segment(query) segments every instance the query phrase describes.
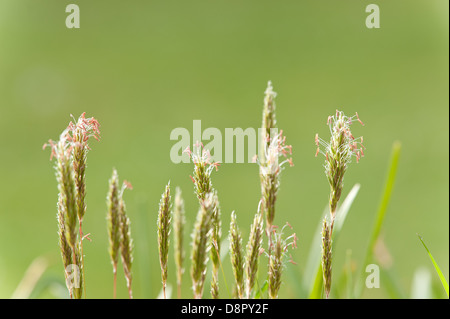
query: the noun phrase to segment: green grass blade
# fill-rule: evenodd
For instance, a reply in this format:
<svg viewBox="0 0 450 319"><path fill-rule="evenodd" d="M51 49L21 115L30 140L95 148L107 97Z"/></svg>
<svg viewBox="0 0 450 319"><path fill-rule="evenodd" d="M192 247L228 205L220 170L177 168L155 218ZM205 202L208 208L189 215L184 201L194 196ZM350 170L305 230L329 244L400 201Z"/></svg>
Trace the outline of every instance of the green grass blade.
<svg viewBox="0 0 450 319"><path fill-rule="evenodd" d="M336 241L341 231L347 216L352 204L358 193L360 188L360 184L355 184L343 202L341 206L337 212L332 236L333 242L337 242Z"/></svg>
<svg viewBox="0 0 450 319"><path fill-rule="evenodd" d="M366 265L368 265L373 255L373 251L383 223L391 196L397 173L399 159L401 151L401 143L397 141L393 143L392 148L388 174L383 194L378 210L376 217L375 223L373 228L366 254L364 262L362 266L362 273L360 279L364 277ZM356 291L355 296L360 297L362 293L362 286L363 285L359 284Z"/></svg>
<svg viewBox="0 0 450 319"><path fill-rule="evenodd" d="M445 290L446 292L448 298L449 296L449 286L444 276L436 262L433 257L422 238L418 233L417 235L419 239L422 243L428 254L433 264Z"/></svg>
<svg viewBox="0 0 450 319"><path fill-rule="evenodd" d="M316 272L314 279L313 285L311 289L310 293L308 297L310 299L320 299L322 298L323 288L323 277L322 268L319 260L319 265Z"/></svg>
<svg viewBox="0 0 450 319"><path fill-rule="evenodd" d="M370 241L369 248L367 252L366 262L372 254L376 241L380 233L382 224L384 220L392 192L396 177L398 165L399 158L401 150L401 146L400 142L394 142L392 149L391 161L390 162L390 167L386 184L384 189L384 193L379 207L374 227Z"/></svg>
<svg viewBox="0 0 450 319"><path fill-rule="evenodd" d="M261 288L256 291L254 298L255 299L263 299L263 295L268 289L268 280L269 279L265 280Z"/></svg>
<svg viewBox="0 0 450 319"><path fill-rule="evenodd" d="M322 280L322 270L320 265L321 255L321 237L322 221L328 212L328 206L324 211L320 219L313 238L310 248L305 270L302 281L303 285L303 290L307 292L309 291L309 298L313 299L317 299L321 298Z"/></svg>
<svg viewBox="0 0 450 319"><path fill-rule="evenodd" d="M320 220L310 251L307 264L307 268L305 272L305 283L308 278L314 279L308 286L310 292L309 297L311 299L317 299L321 298L323 281L322 270L320 261L321 259L321 233L323 217L328 213L328 207L324 212L324 214ZM336 218L333 233L333 238L334 246L344 223L351 206L360 188L360 184L355 184L336 213Z"/></svg>

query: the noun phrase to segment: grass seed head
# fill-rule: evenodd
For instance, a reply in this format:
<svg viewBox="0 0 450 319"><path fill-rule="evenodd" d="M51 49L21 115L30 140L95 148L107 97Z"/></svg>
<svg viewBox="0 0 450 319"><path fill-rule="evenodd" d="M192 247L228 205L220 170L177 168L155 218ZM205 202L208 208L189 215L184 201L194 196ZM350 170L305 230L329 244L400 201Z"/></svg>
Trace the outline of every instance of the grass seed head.
<svg viewBox="0 0 450 319"><path fill-rule="evenodd" d="M331 137L328 143L317 135L315 135L315 143L317 147L316 156L320 153L325 157L325 173L331 188L330 201L330 211L333 218L335 213L338 202L341 196L343 187L344 175L354 156L358 163L364 155L363 137L355 138L351 132L350 127L355 120L364 125L357 114L350 117L347 116L341 111L336 110L336 114L327 118L327 125L329 126Z"/></svg>
<svg viewBox="0 0 450 319"><path fill-rule="evenodd" d="M111 179L109 181L109 188L107 196L107 225L109 241L109 252L111 260L113 267L113 271L116 272L120 246L120 209L119 204L120 198L119 191L119 180L118 175L116 170L114 168Z"/></svg>
<svg viewBox="0 0 450 319"><path fill-rule="evenodd" d="M330 226L324 218L322 232L322 269L324 285L326 296L328 299L330 292L331 288L332 264L332 248L331 231L332 231Z"/></svg>
<svg viewBox="0 0 450 319"><path fill-rule="evenodd" d="M191 277L193 286L194 296L197 299L201 299L203 294L203 288L206 275L206 269L210 247L212 228L212 224L214 204L215 201L213 193L208 193L203 200L200 201L200 207L195 224L192 236L191 265Z"/></svg>
<svg viewBox="0 0 450 319"><path fill-rule="evenodd" d="M166 285L168 269L168 262L169 240L170 231L171 215L171 204L170 185L170 181L169 181L162 196L160 201L159 208L157 224L157 231L159 252L163 289L164 291Z"/></svg>
<svg viewBox="0 0 450 319"><path fill-rule="evenodd" d="M131 288L132 278L132 271L131 271L133 260L133 240L131 236L130 225L130 220L126 212L126 207L125 202L123 198L123 190L132 186L128 182L124 181L122 189L120 193L119 206L120 232L120 243L121 255L124 272L126 278L129 295L130 299L132 298L132 292Z"/></svg>
<svg viewBox="0 0 450 319"><path fill-rule="evenodd" d="M262 214L259 210L255 215L251 228L250 232L249 239L246 246L245 269L246 281L246 295L247 299L249 299L253 288L256 281L256 277L258 269L260 252L262 247L263 233L263 218Z"/></svg>
<svg viewBox="0 0 450 319"><path fill-rule="evenodd" d="M209 151L204 148L202 143L197 142L194 148L194 152L192 152L188 146L184 152L188 154L191 158L194 164L194 170L193 175L191 178L194 184L195 190L196 195L199 200L203 200L205 197L205 195L213 191L210 175L215 168L216 172L221 163L212 161L211 155Z"/></svg>
<svg viewBox="0 0 450 319"><path fill-rule="evenodd" d="M242 240L240 231L237 224L236 217L236 213L233 211L231 215L230 230L229 234L230 250L230 255L233 272L235 279L237 296L241 300L244 296L244 259L242 249Z"/></svg>

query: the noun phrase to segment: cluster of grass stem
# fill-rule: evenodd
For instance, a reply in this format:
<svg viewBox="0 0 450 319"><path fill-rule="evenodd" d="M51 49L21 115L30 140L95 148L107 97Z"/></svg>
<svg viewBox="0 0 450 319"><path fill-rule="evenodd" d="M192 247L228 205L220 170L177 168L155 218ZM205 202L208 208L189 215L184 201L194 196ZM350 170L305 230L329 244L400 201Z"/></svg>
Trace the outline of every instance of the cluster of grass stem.
<svg viewBox="0 0 450 319"><path fill-rule="evenodd" d="M107 226L109 238L109 251L113 269L113 298L116 299L117 272L117 268L119 253L121 258L127 286L129 298L132 299L132 273L131 271L133 259L133 242L130 231L130 220L127 215L125 202L123 198L124 189L132 189L131 184L124 180L122 186L119 190L119 179L117 171L114 168L109 184L109 188L107 196Z"/></svg>
<svg viewBox="0 0 450 319"><path fill-rule="evenodd" d="M279 230L275 223L275 211L280 185L280 175L286 163L293 167L291 145L287 145L283 131L278 132L275 110L275 93L269 81L264 98L261 144L259 154L255 159L259 166L261 196L250 229L248 240L244 248L235 212L231 213L229 235L230 259L234 277L235 297L250 299L262 293L254 291L257 285L260 257L264 252L268 259L267 279L266 284L269 298L278 298L289 247L296 248L296 233L284 239L283 228ZM50 139L51 158L56 158L55 167L58 190L57 215L59 244L65 272L66 283L71 298L78 299L82 297L85 286L83 239L88 238L82 231L82 224L86 211L86 170L87 154L90 149L87 142L91 136L99 140L99 124L95 118L86 118L84 112L77 121L70 122L56 143ZM188 146L185 151L193 161L194 169L191 179L194 185L194 192L200 206L192 232L190 274L194 298L202 299L209 259L212 266L210 294L213 299L219 298L219 270L222 266L220 252L222 235L221 211L217 193L212 184L211 172L218 169L219 163L212 160L210 152L198 141L192 152ZM331 288L332 268L332 240L337 208L343 189L344 176L350 162L354 156L358 162L364 155L363 137L354 138L349 126L355 121L362 123L358 115L349 117L339 110L335 115L328 117L327 123L331 136L329 141L322 140L316 133L315 142L317 147L316 156L320 153L325 157L325 173L330 185L329 214L323 221L322 228L321 263L325 296L329 298ZM119 188L119 176L114 168L107 195L107 226L109 241L109 252L113 269L113 297L116 298L117 266L120 255L128 290L129 298L133 297L131 286L132 282L133 242L130 232L130 222L123 197L124 190L132 187L126 180ZM171 227L174 231L174 256L176 269L177 295L181 299L184 253L185 210L181 191L177 186L173 206L169 180L160 199L157 221L157 236L163 295L166 299ZM267 237L267 248L263 247L264 233ZM289 262L294 263L291 256Z"/></svg>
<svg viewBox="0 0 450 319"><path fill-rule="evenodd" d="M68 288L70 297L76 299L82 298L85 287L85 283L83 245L83 239L89 237L83 235L82 226L83 219L86 212L86 205L85 201L86 193L86 179L85 174L88 150L90 149L87 142L91 136L99 140L99 122L94 118L86 118L84 113L77 119L69 123L66 129L62 132L58 141L49 140L48 144L44 144L44 148L50 145L51 151L51 159L56 158L55 170L59 193L57 206L58 210L57 216L59 241L63 263L65 271L66 284Z"/></svg>

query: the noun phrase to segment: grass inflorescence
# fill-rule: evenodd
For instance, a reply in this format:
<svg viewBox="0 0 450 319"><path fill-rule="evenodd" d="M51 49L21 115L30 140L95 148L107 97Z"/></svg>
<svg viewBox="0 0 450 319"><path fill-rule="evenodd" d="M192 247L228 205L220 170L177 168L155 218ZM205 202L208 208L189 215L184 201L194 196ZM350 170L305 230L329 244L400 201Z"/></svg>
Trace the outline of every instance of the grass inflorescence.
<svg viewBox="0 0 450 319"><path fill-rule="evenodd" d="M286 136L277 126L275 100L276 94L270 81L264 95L262 126L262 139L258 155L254 157L259 169L260 197L256 204L252 223L246 227L248 239L244 244L235 209L231 213L231 219L225 242L222 237L222 215L229 216L221 211L217 188L213 187L212 172L217 171L221 163L213 160L209 150L199 141L194 146L193 152L188 146L185 150L192 161L194 168L191 177L194 187L194 197L198 207L197 216L191 231L190 255L185 252L186 214L181 189L176 186L173 203L170 181L165 187L159 203L157 219L157 236L163 298L171 298L170 292L166 293L169 277L170 233L174 236L173 254L177 287L177 297L182 298L182 284L186 254L190 257L190 276L192 295L196 299L204 298L209 277L209 296L214 299L224 297L228 289L223 263L228 253L233 276L233 293L227 295L237 298L278 298L283 284L284 270L288 262L295 264L289 250L297 247L297 237L295 233L285 236L284 231L289 222L279 229L279 219L286 217L286 211L277 210L277 201L280 193L281 173L286 166L293 166L291 145L286 144ZM73 119L61 133L58 141L50 141L43 146L50 146L55 170L58 189L57 212L58 240L69 297L76 299L86 297L86 281L83 248L83 239L90 239L82 229L87 210L86 201L86 179L87 157L90 147L88 143L92 137L99 140L99 123L94 117L87 118L84 112L77 120ZM332 290L334 244L348 211L359 189L358 183L340 206L344 188L344 177L353 159L358 163L365 154L363 136L354 138L351 127L355 122L364 125L357 114L348 117L340 110L326 120L331 137L326 140L315 135L316 155L323 154L325 175L329 184L328 207L324 213L313 249L311 260L317 261L308 272L312 286L309 296L315 298L335 296L335 283ZM132 188L130 183L124 181L120 185L118 173L114 168L110 179L106 199L107 232L109 243L109 253L113 270L113 298L117 295L116 288L119 257L122 263L129 298L133 297L132 286L133 278L132 271L134 243L131 234L131 223L124 198L124 190ZM397 146L387 185L367 254L366 263L370 260L377 240L394 180L400 147ZM359 296L362 288L358 286L352 292L353 278L351 251L346 261L346 291L348 296ZM429 253L447 292L448 284ZM220 291L219 282L225 282L226 290ZM267 276L262 283L260 274Z"/></svg>

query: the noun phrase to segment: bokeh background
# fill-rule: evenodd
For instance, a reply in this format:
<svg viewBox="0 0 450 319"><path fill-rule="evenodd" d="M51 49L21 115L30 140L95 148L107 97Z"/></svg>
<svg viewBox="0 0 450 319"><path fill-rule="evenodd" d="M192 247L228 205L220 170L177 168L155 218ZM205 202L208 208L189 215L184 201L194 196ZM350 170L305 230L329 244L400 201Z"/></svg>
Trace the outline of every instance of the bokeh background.
<svg viewBox="0 0 450 319"><path fill-rule="evenodd" d="M269 79L277 93L277 120L293 149L294 166L283 171L275 220L280 226L289 220L299 238L299 247L292 253L297 266L288 264L280 294L281 298L304 298L302 279L311 242L327 202L329 187L323 171L323 160L315 157L314 134L327 136L326 118L338 108L350 114L357 111L366 126L354 125L354 134L364 136L366 155L358 165L352 165L345 177L344 197L355 183L361 183L361 189L350 211L334 253L334 282L338 282L344 270L347 252L351 252L356 277L360 272L384 185L393 141L399 140L402 146L397 179L382 231L383 238L392 260L391 269L403 297L410 298L416 271L429 272L435 297L446 297L431 263L415 233L422 235L447 279L449 272L449 191L448 0L404 1L270 1L64 1L0 0L0 298L11 298L33 260L41 256L47 265L31 296L49 298L64 296L62 265L58 248L56 214L57 188L49 150L42 151L42 146L49 138L56 139L71 119L84 112L100 121L102 138L100 142L92 141L87 170L87 211L83 227L93 240L84 244L87 298L112 298L112 270L107 250L106 215L106 193L113 166L118 170L120 178L130 180L135 189L125 194L135 242L134 291L135 298L156 298L161 288L156 235L156 222L159 199L168 180L183 190L187 217L186 249L189 257L189 237L198 207L190 177L192 164L173 164L168 154L174 142L168 138L175 127L186 127L192 134L192 120L201 119L203 128L260 127L264 92ZM214 187L219 191L223 220L223 236L227 236L231 210L236 210L245 243L259 198L258 167L254 164L224 164L212 175ZM66 29L65 6L72 2L80 5L81 29ZM379 4L381 12L381 29L367 29L365 6L371 3ZM390 298L383 276L380 289L364 289L363 298ZM183 297L191 298L188 257L184 278ZM228 257L223 261L229 289L233 279ZM126 298L125 281L119 272L118 296ZM175 268L170 252L169 283L175 285ZM227 297L223 278L221 273L222 294ZM263 258L261 266L264 270L267 259Z"/></svg>

